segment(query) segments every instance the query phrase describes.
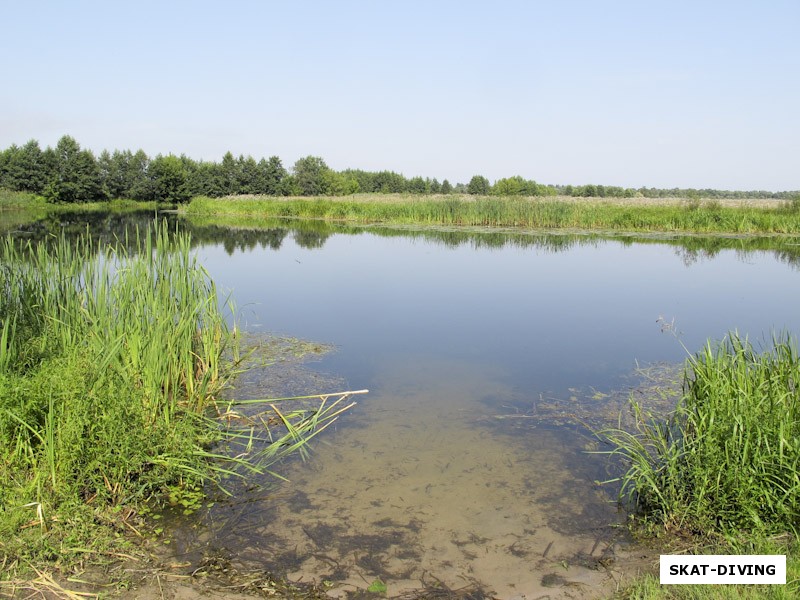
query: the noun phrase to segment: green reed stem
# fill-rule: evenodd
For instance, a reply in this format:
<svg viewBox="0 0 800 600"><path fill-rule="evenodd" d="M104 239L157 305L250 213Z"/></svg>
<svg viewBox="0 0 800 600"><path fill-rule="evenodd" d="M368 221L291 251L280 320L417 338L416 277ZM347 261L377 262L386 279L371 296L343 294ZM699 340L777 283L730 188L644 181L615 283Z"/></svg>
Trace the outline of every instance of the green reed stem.
<svg viewBox="0 0 800 600"><path fill-rule="evenodd" d="M800 360L795 342L786 334L775 336L767 350L759 352L748 341L734 332L718 345L708 344L688 361L682 398L674 414L666 421L643 414L635 403L637 430L629 433L619 428L599 433L614 446L609 454L620 456L627 460L628 470L619 479L623 493L646 518L670 528L685 528L700 532L756 531L768 534L799 530L800 521Z"/></svg>

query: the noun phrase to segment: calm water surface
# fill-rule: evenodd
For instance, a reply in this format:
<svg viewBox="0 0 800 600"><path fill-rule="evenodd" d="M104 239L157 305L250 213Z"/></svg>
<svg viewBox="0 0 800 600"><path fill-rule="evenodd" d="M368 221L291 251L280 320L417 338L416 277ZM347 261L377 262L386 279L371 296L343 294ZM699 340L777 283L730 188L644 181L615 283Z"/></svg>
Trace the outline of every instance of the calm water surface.
<svg viewBox="0 0 800 600"><path fill-rule="evenodd" d="M331 582L333 596L367 586L378 577L389 585L389 595L439 582L453 589L476 584L502 598L600 594L613 580L615 566L631 558L611 489L593 483L609 477L606 458L585 453L597 447L583 424L613 425L632 388L649 382L632 373L637 366L659 365L655 372L677 377L665 364L678 364L686 355L674 334L662 332L658 320L673 324L681 342L693 350L734 328L758 338L776 329L800 330L796 308L800 278L791 260L772 252L703 251L662 243L554 237L465 238L371 233L321 235L277 230L239 247L231 241L200 245L198 255L217 283L235 298L242 326L250 330L295 336L334 344L337 350L313 366L314 372L330 374L331 385L371 391L319 444L311 462L286 465L291 483L263 497L217 507L182 545L186 552L221 553L247 566L272 569L294 580ZM293 394L335 391L328 389L294 389Z"/></svg>

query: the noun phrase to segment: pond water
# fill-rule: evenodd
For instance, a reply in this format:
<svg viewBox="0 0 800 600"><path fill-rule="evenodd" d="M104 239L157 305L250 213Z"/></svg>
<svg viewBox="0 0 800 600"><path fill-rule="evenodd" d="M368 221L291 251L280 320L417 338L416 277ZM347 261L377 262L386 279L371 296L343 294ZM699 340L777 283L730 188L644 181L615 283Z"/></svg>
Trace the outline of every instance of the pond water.
<svg viewBox="0 0 800 600"><path fill-rule="evenodd" d="M296 224L291 230L277 227L238 244L230 240L200 245L198 255L221 287L232 291L244 328L333 343L335 351L313 365L309 387L290 390L297 394L368 388L371 392L317 444L311 461L286 465L288 483L263 496L216 507L182 546L186 552L220 553L251 568L266 568L297 581L329 582L332 595L365 588L379 577L393 596L427 584L457 589L473 585L498 597L583 597L614 582L614 566L632 558L612 488L594 483L611 477L607 457L586 453L598 447L588 428L614 425L633 388L674 403L674 396L655 393L679 379L678 365L687 356L680 342L692 350L735 329L757 338L779 329L799 330L800 318L796 310L800 279L793 252L748 251L744 242L602 239L592 236L515 235L401 232L385 230L339 232L334 228ZM328 382L337 389L310 389Z"/></svg>
<svg viewBox="0 0 800 600"><path fill-rule="evenodd" d="M370 392L316 441L310 461L290 460L280 471L290 482L256 490L241 490L234 500L219 502L176 532L176 554L194 565L218 556L244 569L259 569L329 587L332 597L363 590L379 578L393 597L421 589L464 590L500 598L585 597L608 592L637 552L626 537L613 486L595 483L620 474L605 456L588 453L599 448L591 429L615 425L631 393L663 412L675 403L674 390L686 353L735 329L759 340L778 330L800 331L796 299L800 294L800 248L796 240L613 238L573 234L373 230L295 222L248 230L182 223L194 233L198 256L220 288L235 300L240 326L251 332L297 337L333 345L334 350L286 377L273 368L249 373L236 393L246 395L322 393L369 388ZM105 220L99 230L109 232L120 224Z"/></svg>

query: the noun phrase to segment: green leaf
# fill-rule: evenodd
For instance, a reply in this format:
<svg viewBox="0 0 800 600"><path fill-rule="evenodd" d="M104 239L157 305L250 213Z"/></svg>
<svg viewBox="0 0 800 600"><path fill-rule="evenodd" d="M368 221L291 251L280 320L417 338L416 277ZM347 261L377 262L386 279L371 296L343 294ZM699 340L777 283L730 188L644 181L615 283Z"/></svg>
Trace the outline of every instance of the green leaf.
<svg viewBox="0 0 800 600"><path fill-rule="evenodd" d="M367 589L368 592L374 593L385 594L387 591L387 587L385 583L378 579L374 580Z"/></svg>

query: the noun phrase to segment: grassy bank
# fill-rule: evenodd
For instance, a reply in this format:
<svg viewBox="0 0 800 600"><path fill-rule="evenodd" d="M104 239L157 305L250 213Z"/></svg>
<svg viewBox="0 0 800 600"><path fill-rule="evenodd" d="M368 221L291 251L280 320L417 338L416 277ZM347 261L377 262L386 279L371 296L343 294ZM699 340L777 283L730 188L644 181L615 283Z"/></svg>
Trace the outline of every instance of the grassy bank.
<svg viewBox="0 0 800 600"><path fill-rule="evenodd" d="M208 447L219 438L219 428L208 423L204 411L224 382L221 361L229 336L213 284L191 256L187 238L172 239L164 228L137 241L135 253L128 254L111 247L98 248L90 238L21 247L8 237L0 248L0 425L0 554L4 563L17 559L36 562L55 559L67 561L84 551L98 551L98 540L111 543L107 530L123 530L126 517L145 501L166 494L191 495L217 475L207 467Z"/></svg>
<svg viewBox="0 0 800 600"><path fill-rule="evenodd" d="M623 498L636 513L638 528L650 534L665 534L691 539L706 547L706 552L722 554L772 553L789 554L787 587L756 588L733 595L712 595L708 588L697 587L692 593L687 589L658 588L650 578L639 582L628 598L754 597L795 598L800 592L800 548L796 542L800 527L800 359L795 342L786 335L776 338L767 348L757 349L749 341L733 334L717 345L710 344L689 359L686 370L683 395L673 415L667 421L643 414L636 404L637 431L610 430L600 434L614 447L609 453L622 457L629 467L621 479Z"/></svg>
<svg viewBox="0 0 800 600"><path fill-rule="evenodd" d="M41 197L29 193L12 191L0 187L0 210L33 209L46 206L46 201Z"/></svg>
<svg viewBox="0 0 800 600"><path fill-rule="evenodd" d="M369 223L494 227L547 228L643 232L659 231L676 232L753 234L800 234L800 203L789 203L752 206L745 203L723 205L717 202L689 201L654 204L644 200L638 202L578 201L544 198L513 198L454 196L430 198L396 195L374 195L342 199L326 197L310 198L233 197L220 199L194 198L186 209L187 214L199 216L236 216L322 219Z"/></svg>
<svg viewBox="0 0 800 600"><path fill-rule="evenodd" d="M296 402L283 410L274 402L218 402L218 395L231 373L234 339L221 309L214 284L193 256L188 235L175 235L162 225L154 228L118 245L100 244L87 235L72 241L62 237L34 245L5 237L0 244L0 560L0 580L43 564L69 570L88 560L117 556L125 546L125 534L139 533L139 515L162 503L195 508L209 489L224 489L235 474L263 472L288 453L299 449L346 407L341 399Z"/></svg>
<svg viewBox="0 0 800 600"><path fill-rule="evenodd" d="M12 191L0 187L0 211L7 210L21 210L51 212L68 212L125 211L153 210L172 207L172 205L166 205L155 202L146 202L123 199L116 199L105 202L93 202L66 204L48 203L45 198L31 193Z"/></svg>

